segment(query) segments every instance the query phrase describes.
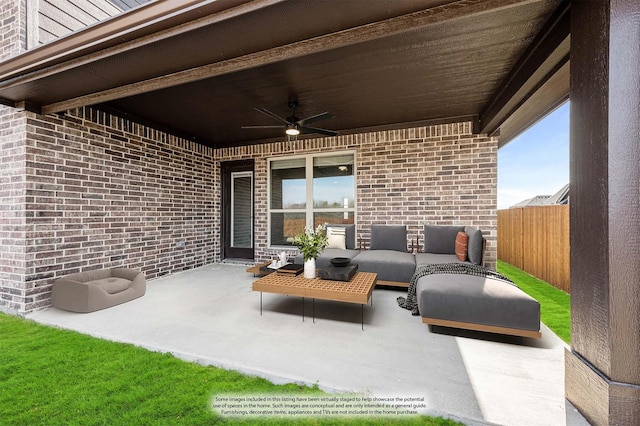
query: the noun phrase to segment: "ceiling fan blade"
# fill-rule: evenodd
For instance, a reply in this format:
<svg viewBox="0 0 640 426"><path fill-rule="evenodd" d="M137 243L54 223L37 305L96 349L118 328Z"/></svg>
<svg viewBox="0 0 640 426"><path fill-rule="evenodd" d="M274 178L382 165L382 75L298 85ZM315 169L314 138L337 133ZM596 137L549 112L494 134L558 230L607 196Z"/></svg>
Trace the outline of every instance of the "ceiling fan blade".
<svg viewBox="0 0 640 426"><path fill-rule="evenodd" d="M334 118L334 115L328 112L323 113L312 116L300 120L296 123L300 126L304 126L311 123L323 120Z"/></svg>
<svg viewBox="0 0 640 426"><path fill-rule="evenodd" d="M303 134L313 133L324 134L322 135L333 136L337 136L339 133L336 131L306 126L302 126L300 129Z"/></svg>
<svg viewBox="0 0 640 426"><path fill-rule="evenodd" d="M243 126L240 128L245 129L283 129L283 126L281 125L256 125L254 126Z"/></svg>
<svg viewBox="0 0 640 426"><path fill-rule="evenodd" d="M291 124L290 122L285 119L273 113L265 108L254 108L255 110L264 114L286 125Z"/></svg>

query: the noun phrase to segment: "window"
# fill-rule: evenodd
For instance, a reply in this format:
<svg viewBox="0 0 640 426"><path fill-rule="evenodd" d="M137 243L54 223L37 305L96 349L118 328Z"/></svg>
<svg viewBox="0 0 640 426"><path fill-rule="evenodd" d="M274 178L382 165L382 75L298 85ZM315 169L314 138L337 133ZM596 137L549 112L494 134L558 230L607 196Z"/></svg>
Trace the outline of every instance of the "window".
<svg viewBox="0 0 640 426"><path fill-rule="evenodd" d="M326 223L339 223L350 224L355 222L355 178L353 153L330 154L269 160L269 204L270 246L292 246L291 237L304 229L305 225L315 226Z"/></svg>

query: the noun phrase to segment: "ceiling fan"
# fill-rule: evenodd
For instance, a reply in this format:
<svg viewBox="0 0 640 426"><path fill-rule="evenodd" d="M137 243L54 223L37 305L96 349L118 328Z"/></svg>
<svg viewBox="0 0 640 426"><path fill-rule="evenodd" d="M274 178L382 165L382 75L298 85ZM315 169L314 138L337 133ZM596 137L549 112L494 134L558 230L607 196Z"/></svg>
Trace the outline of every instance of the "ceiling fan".
<svg viewBox="0 0 640 426"><path fill-rule="evenodd" d="M291 115L285 119L272 112L265 108L254 108L255 110L272 118L281 123L280 125L265 125L243 126L242 129L258 129L279 128L284 129L285 133L290 136L296 136L300 134L305 134L316 133L331 136L337 136L339 132L331 130L313 127L309 126L309 124L328 119L334 118L334 115L328 112L321 113L316 115L301 119L295 116L295 110L299 105L297 101L290 101L288 105L291 110Z"/></svg>

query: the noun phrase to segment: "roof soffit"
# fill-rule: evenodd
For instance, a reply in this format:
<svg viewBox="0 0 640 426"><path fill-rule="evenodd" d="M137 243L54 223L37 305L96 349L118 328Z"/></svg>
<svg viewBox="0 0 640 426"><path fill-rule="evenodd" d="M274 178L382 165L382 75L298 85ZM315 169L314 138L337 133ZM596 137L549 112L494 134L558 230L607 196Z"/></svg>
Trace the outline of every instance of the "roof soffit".
<svg viewBox="0 0 640 426"><path fill-rule="evenodd" d="M43 106L44 112L55 112L86 105L105 103L128 113L178 129L219 146L249 143L257 136L239 132L240 125L254 124L253 106L286 106L286 96L296 95L307 109L305 116L331 109L337 116L329 127L347 132L351 129L440 120L479 115L498 91L501 83L556 7L560 0L494 0L373 2L384 6L377 9L368 2L344 2L369 12L361 15L341 9L311 11L308 18L296 20L295 28L286 27L281 20L300 15L302 5L320 3L264 1L236 2L231 8L71 60L0 82L0 96L14 101L25 100Z"/></svg>
<svg viewBox="0 0 640 426"><path fill-rule="evenodd" d="M501 84L480 116L481 133L500 134L500 147L505 144L539 118L541 113L547 114L568 98L569 88L570 20L570 4L566 2L561 4L541 30ZM509 131L505 132L502 126L509 120ZM514 126L515 122L528 123L523 127Z"/></svg>
<svg viewBox="0 0 640 426"><path fill-rule="evenodd" d="M244 41L253 40L261 45L244 49L234 46L234 51L239 54L218 54L220 59L200 66L181 66L182 69L147 79L139 78L134 82L68 99L43 106L43 111L48 113L61 111L71 108L99 103L193 82L226 74L289 60L300 57L352 46L367 42L414 31L422 31L431 26L437 25L471 16L477 17L489 12L494 12L521 2L513 0L483 0L482 2L474 1L462 1L445 4L375 22L369 23L325 33L326 28L315 30L322 35L309 36L312 32L301 25L302 34L291 37L289 30L280 33L298 41L275 40L265 34L252 34ZM266 18L260 13L255 19L259 21L269 21L270 25L261 31L268 33L273 28L286 28L286 22L273 25L273 20L279 16L296 15L296 11L291 11L287 14L273 13ZM248 25L244 16L243 19L231 34L237 34L245 28L260 28L254 23ZM313 22L320 22L315 12ZM233 37L234 43L242 37ZM221 33L226 30L215 29ZM303 2L294 2L297 6ZM263 40L273 40L268 43Z"/></svg>

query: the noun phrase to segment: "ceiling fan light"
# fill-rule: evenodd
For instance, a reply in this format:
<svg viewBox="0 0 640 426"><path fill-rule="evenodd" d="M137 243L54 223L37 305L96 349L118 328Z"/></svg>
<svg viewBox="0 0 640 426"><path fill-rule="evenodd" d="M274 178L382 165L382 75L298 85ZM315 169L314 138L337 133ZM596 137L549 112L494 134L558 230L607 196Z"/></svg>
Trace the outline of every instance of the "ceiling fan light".
<svg viewBox="0 0 640 426"><path fill-rule="evenodd" d="M294 125L290 125L286 128L285 132L287 135L296 136L300 134L300 130Z"/></svg>

